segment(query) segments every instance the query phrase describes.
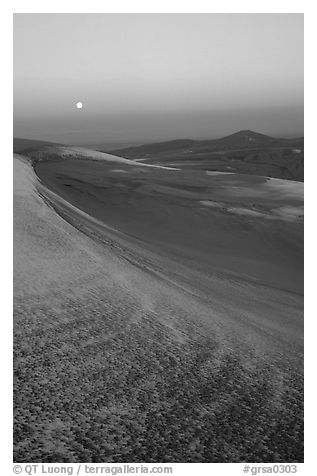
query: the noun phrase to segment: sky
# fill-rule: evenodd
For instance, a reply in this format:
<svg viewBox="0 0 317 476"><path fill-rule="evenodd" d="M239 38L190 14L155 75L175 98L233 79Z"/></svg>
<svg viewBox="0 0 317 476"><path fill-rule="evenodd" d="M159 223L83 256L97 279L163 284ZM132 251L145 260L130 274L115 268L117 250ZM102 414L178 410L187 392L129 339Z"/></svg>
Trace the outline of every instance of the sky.
<svg viewBox="0 0 317 476"><path fill-rule="evenodd" d="M242 129L249 129L275 136L290 136L303 135L304 56L304 14L134 14L14 14L14 136L71 144L142 143L182 138L206 139L224 136ZM83 109L75 108L78 101L83 103Z"/></svg>

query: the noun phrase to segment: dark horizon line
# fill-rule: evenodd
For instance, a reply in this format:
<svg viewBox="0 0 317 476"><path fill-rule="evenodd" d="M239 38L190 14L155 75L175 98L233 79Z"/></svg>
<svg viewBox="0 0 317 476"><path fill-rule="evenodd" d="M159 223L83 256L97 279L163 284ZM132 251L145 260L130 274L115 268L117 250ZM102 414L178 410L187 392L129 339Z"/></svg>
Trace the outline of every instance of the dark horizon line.
<svg viewBox="0 0 317 476"><path fill-rule="evenodd" d="M304 139L304 132L300 134L295 133L282 137L278 135L270 135L260 132L249 129L243 129L224 135L211 138L202 138L181 137L173 139L160 140L156 140L149 142L144 142L136 140L126 140L122 139L122 141L113 139L114 140L96 141L86 142L81 144L70 142L72 143L57 142L49 140L43 139L37 139L26 137L18 137L13 135L13 140L17 139L22 140L45 142L53 144L69 146L74 146L93 145L97 146L109 143L136 144L141 145L156 144L172 142L181 141L187 141L189 140L198 142L219 140L227 138L240 133L250 133L262 135L272 139L291 139L295 140Z"/></svg>

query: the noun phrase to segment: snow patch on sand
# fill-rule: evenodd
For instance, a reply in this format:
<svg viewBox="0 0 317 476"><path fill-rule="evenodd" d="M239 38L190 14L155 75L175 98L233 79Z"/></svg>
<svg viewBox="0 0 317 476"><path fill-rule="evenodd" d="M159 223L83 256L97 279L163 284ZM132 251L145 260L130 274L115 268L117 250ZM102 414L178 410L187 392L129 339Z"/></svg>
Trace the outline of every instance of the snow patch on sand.
<svg viewBox="0 0 317 476"><path fill-rule="evenodd" d="M131 160L106 153L85 148L81 147L65 147L59 146L57 148L60 155L64 157L84 157L89 159L107 161L121 163L126 165L133 166L145 167L162 169L167 170L181 170L179 169L170 167L148 164L142 163L135 160Z"/></svg>
<svg viewBox="0 0 317 476"><path fill-rule="evenodd" d="M233 213L239 215L255 217L259 217L270 218L270 215L268 215L262 212L255 210L247 208L241 207L230 207L226 209L228 212Z"/></svg>
<svg viewBox="0 0 317 476"><path fill-rule="evenodd" d="M295 198L299 200L304 200L304 183L302 182L273 178L269 177L266 182L266 183L261 186L267 191L281 194L285 198Z"/></svg>
<svg viewBox="0 0 317 476"><path fill-rule="evenodd" d="M273 213L279 217L286 220L291 221L296 221L302 219L304 215L304 206L297 206L299 207L293 206L283 206L273 210Z"/></svg>
<svg viewBox="0 0 317 476"><path fill-rule="evenodd" d="M230 175L234 174L234 172L218 171L206 171L206 174L211 176L224 175Z"/></svg>
<svg viewBox="0 0 317 476"><path fill-rule="evenodd" d="M244 184L241 177L241 185L228 185L226 186L229 196L232 195L242 197L259 197L268 198L271 200L293 200L303 202L304 198L304 183L302 182L266 177L262 177L265 181L259 184L248 185Z"/></svg>

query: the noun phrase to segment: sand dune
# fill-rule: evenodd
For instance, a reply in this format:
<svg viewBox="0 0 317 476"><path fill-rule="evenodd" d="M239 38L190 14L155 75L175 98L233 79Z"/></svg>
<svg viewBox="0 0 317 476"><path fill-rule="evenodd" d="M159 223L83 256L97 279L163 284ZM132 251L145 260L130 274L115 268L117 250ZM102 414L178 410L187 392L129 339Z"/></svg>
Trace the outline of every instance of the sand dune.
<svg viewBox="0 0 317 476"><path fill-rule="evenodd" d="M136 237L93 217L51 190L39 181L30 165L17 155L14 160L14 227L15 435L15 461L68 461L147 462L302 461L302 298L299 294L241 279L238 274L212 273L193 267L169 254L158 255L155 248L147 247Z"/></svg>

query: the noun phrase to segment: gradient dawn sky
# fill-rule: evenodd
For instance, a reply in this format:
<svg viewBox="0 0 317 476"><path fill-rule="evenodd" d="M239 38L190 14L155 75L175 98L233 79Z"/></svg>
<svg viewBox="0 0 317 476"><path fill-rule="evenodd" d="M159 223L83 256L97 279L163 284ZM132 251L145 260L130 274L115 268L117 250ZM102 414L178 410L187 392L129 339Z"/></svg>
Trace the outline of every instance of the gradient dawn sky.
<svg viewBox="0 0 317 476"><path fill-rule="evenodd" d="M14 136L72 144L127 143L140 143L182 138L211 138L223 136L244 128L277 136L303 135L303 55L303 38L304 18L302 14L14 14ZM76 109L77 100L83 103L83 109Z"/></svg>

